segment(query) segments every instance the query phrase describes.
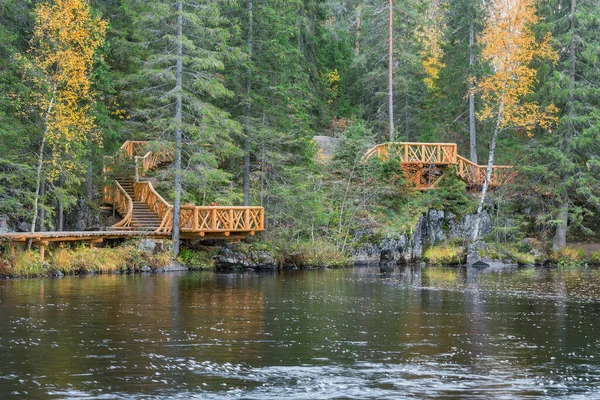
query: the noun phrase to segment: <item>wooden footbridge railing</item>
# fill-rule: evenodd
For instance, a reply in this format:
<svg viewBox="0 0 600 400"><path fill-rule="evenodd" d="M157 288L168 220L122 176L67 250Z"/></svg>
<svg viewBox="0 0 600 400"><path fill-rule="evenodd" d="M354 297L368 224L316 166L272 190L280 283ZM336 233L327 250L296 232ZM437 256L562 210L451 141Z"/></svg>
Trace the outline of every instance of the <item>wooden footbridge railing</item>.
<svg viewBox="0 0 600 400"><path fill-rule="evenodd" d="M104 201L115 206L123 218L119 223L113 225L113 229L127 229L135 218L133 209L134 202L147 204L149 210L161 221L159 226L153 231L157 234L171 234L173 226L173 205L166 201L155 189L150 181L141 180L147 172L173 160L173 150L164 147L151 150L150 142L138 141L126 141L121 148L122 152L135 160L135 175L133 185L133 197L128 195L125 189L116 181L116 189L113 196L105 194ZM180 214L180 231L183 237L223 237L227 238L251 235L264 230L264 207L211 206L181 205Z"/></svg>
<svg viewBox="0 0 600 400"><path fill-rule="evenodd" d="M457 154L457 143L421 143L399 142L390 142L377 145L367 151L363 157L363 162L375 156L383 161L392 158L398 158L405 176L415 185L418 190L428 190L436 187L448 168L452 168L459 178L464 181L470 190L480 190L485 181L487 166L476 164ZM493 166L489 185L491 189L504 185L514 179L514 168L510 166Z"/></svg>

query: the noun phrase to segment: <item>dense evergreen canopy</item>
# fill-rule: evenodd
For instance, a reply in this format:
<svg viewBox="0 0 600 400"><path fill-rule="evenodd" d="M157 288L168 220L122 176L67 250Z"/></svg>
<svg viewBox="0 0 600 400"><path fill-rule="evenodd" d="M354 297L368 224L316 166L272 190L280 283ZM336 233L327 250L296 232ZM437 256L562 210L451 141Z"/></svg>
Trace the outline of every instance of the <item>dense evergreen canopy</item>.
<svg viewBox="0 0 600 400"><path fill-rule="evenodd" d="M440 190L421 194L406 189L400 172L389 165L364 165L359 161L366 148L389 138L388 77L392 72L394 138L409 141L458 142L460 152L487 164L495 123L485 86L498 70L484 36L493 22L494 9L529 3L531 40L557 56L527 58L517 72L527 74L527 90L519 93L523 102L552 112L552 119L542 124L503 124L495 152L496 163L517 164L520 180L492 196L486 207L492 207L507 236L553 238L555 248L564 247L567 236L585 239L599 234L597 212L600 207L599 157L600 0L509 1L407 0L392 2L393 63L387 63L389 1L359 0L220 0L158 1L124 0L32 1L8 0L0 2L0 172L0 215L14 226L22 222L35 223L38 230L63 228L64 213L80 198L97 208L105 155L114 155L119 145L128 139L174 142L181 156L167 172L156 173L159 191L178 203L260 204L266 207L268 239L285 243L322 236L344 248L364 229L383 236L408 227L416 215L428 207L441 207L464 213L475 211L476 199L464 192L464 184L450 179ZM74 57L60 57L40 67L40 49L50 49L52 24L39 14L75 5L88 13L79 22L101 28L77 31L87 48L60 49L66 54L85 54L85 90L77 89L64 105L74 106L80 115L64 124L63 135L52 135L48 159L40 153L48 117L40 108L48 108L52 94L47 77L73 68ZM340 141L331 160L319 152L312 138L317 135L334 137ZM535 123L534 109L524 107L519 118Z"/></svg>

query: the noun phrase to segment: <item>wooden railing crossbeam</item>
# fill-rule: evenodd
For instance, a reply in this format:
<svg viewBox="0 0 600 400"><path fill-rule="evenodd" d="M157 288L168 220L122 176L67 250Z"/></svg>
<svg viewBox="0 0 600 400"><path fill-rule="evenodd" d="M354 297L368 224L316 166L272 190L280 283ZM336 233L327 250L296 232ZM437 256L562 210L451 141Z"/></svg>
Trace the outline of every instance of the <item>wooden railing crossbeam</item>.
<svg viewBox="0 0 600 400"><path fill-rule="evenodd" d="M410 173L412 179L419 190L425 190L433 187L440 180L436 178L435 182L422 182L424 175L410 167L420 168L426 172L434 167L441 168L453 166L458 177L466 183L469 188L482 188L486 178L487 166L478 165L457 154L457 143L427 143L391 142L377 145L367 151L363 157L363 162L373 157L377 157L383 160L396 156L401 158L401 164L406 173ZM493 167L489 185L492 189L510 182L514 179L514 167L502 165Z"/></svg>

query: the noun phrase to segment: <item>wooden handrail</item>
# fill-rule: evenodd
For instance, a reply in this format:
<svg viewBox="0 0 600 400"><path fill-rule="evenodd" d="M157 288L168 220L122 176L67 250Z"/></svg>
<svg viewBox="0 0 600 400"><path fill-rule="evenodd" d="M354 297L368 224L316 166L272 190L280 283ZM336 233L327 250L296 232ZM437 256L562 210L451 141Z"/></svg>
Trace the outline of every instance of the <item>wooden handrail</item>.
<svg viewBox="0 0 600 400"><path fill-rule="evenodd" d="M457 175L470 186L483 186L486 178L487 170L487 166L483 165L478 165L463 157L458 156ZM509 182L514 178L514 173L507 173L504 171L511 171L515 168L511 166L501 165L493 166L489 184L492 187L497 187Z"/></svg>
<svg viewBox="0 0 600 400"><path fill-rule="evenodd" d="M401 162L405 164L437 164L442 165L455 164L457 155L457 145L454 143L432 143L410 142L390 142L377 145L367 151L362 158L363 162L375 156L381 159L388 159L390 155L395 153L401 157Z"/></svg>
<svg viewBox="0 0 600 400"><path fill-rule="evenodd" d="M244 232L253 235L257 232L264 231L264 207L226 206L208 206L182 205L180 211L180 231L186 233L194 233L203 236L207 233L213 232L228 236L232 233ZM122 151L135 160L136 165L134 185L134 201L144 202L162 221L155 233L171 233L173 222L173 206L162 197L155 189L150 181L140 181L141 177L145 176L148 171L154 169L162 163L172 161L174 157L170 150L156 152L148 151L148 142L142 141L126 141L121 147ZM131 225L132 211L126 224L121 221L119 227L125 227ZM133 209L133 202L119 184L119 191L126 196ZM110 193L104 196L108 201Z"/></svg>
<svg viewBox="0 0 600 400"><path fill-rule="evenodd" d="M455 165L457 175L471 187L480 187L484 184L486 176L487 166L478 165L457 154L457 145L453 143L392 142L375 145L365 153L362 159L365 162L374 156L386 161L391 156L397 155L400 159L403 169L421 165L431 165L442 166ZM509 182L515 177L513 166L500 165L493 167L492 174L489 184L492 187L497 187Z"/></svg>
<svg viewBox="0 0 600 400"><path fill-rule="evenodd" d="M172 205L167 202L154 188L151 182L147 181L142 182L134 182L134 194L136 201L144 202L148 205L151 211L158 215L161 220L161 224L157 231L163 231L171 213Z"/></svg>
<svg viewBox="0 0 600 400"><path fill-rule="evenodd" d="M117 229L122 228L129 227L131 223L133 215L133 202L130 196L117 181L114 181L116 189L117 189L114 194L114 201L113 203L118 212L123 216L122 220L112 226L113 229Z"/></svg>

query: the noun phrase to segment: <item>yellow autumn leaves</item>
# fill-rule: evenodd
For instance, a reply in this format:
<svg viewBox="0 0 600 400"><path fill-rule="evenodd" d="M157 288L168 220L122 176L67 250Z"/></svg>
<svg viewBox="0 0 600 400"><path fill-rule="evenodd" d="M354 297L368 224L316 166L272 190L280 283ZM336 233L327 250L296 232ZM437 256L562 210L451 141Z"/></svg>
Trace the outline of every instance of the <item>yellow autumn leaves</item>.
<svg viewBox="0 0 600 400"><path fill-rule="evenodd" d="M30 69L32 80L37 90L34 102L45 122L45 140L51 153L47 160L49 165L48 178L54 180L61 172L77 172L79 166L73 153L75 148L84 144L90 139L99 142L100 138L95 126L95 119L91 112L95 95L90 77L92 73L97 51L104 43L108 22L92 15L89 3L85 0L55 0L51 3L41 3L36 7L35 18L35 26L30 44L29 59L26 68Z"/></svg>
<svg viewBox="0 0 600 400"><path fill-rule="evenodd" d="M552 104L543 110L538 104L526 100L527 96L534 92L537 71L530 64L535 60L544 60L557 61L559 54L550 46L551 34L546 34L541 41L537 41L532 28L540 20L536 13L534 0L495 0L490 3L485 29L481 37L483 60L491 65L493 69L492 73L478 82L477 87L483 102L483 107L479 115L482 120L497 118L500 129L513 128L521 128L529 132L537 125L549 130L557 120L556 116L557 108Z"/></svg>

